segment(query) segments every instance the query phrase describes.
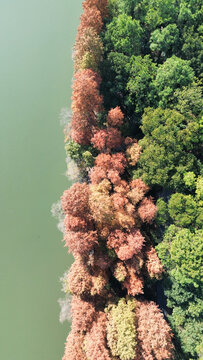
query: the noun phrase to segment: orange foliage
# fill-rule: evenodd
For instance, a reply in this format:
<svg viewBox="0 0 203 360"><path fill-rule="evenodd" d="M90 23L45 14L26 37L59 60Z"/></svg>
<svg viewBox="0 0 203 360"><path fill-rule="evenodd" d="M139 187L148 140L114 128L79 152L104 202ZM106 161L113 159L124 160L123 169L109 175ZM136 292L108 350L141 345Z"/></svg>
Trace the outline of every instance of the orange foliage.
<svg viewBox="0 0 203 360"><path fill-rule="evenodd" d="M130 182L130 186L131 190L128 193L128 197L132 202L135 206L140 200L142 200L145 194L149 189L149 187L140 179L135 179L137 180L133 180Z"/></svg>
<svg viewBox="0 0 203 360"><path fill-rule="evenodd" d="M128 295L132 295L133 296L141 294L143 294L144 280L142 276L142 270L144 262L143 257L143 252L141 251L140 253L134 256L129 260L125 261L125 266L127 273L123 282L122 285L126 290L127 288Z"/></svg>
<svg viewBox="0 0 203 360"><path fill-rule="evenodd" d="M75 78L73 86L72 105L73 116L72 119L72 136L73 140L79 143L84 145L89 143L92 136L93 132L92 126L96 124L96 119L97 113L101 110L102 106L102 97L99 93L99 87L101 80L98 74L93 71L94 70L87 69L79 71L75 74Z"/></svg>
<svg viewBox="0 0 203 360"><path fill-rule="evenodd" d="M111 149L115 149L120 147L122 143L122 138L121 133L118 129L111 127L107 128L109 129L98 130L94 135L91 140L92 143L94 147L100 151L103 151L110 152Z"/></svg>
<svg viewBox="0 0 203 360"><path fill-rule="evenodd" d="M128 266L127 268L128 272L128 274L123 283L123 287L127 289L128 295L132 295L133 296L141 294L143 294L143 290L144 284L143 278L139 275L137 275L134 271L134 269Z"/></svg>
<svg viewBox="0 0 203 360"><path fill-rule="evenodd" d="M82 16L74 49L75 69L72 100L72 120L71 139L82 145L92 145L101 153L96 157L94 166L89 172L90 183L76 183L62 194L61 203L65 216L64 224L65 228L64 243L74 255L75 261L65 278L65 282L73 297L71 307L72 319L72 330L68 336L63 360L106 360L117 359L111 355L107 345L106 338L107 318L103 311L109 301L115 301L119 295L120 289L116 290L116 278L121 284L122 288L128 295L133 296L143 294L144 282L144 276L160 279L163 268L155 250L142 235L141 231L143 223L151 223L156 215L157 209L151 197L144 197L150 188L140 179L130 180L131 168L136 165L141 153L141 148L136 140L129 137L123 138L121 132L118 128L123 125L124 115L119 106L109 110L107 117L107 122L100 129L98 119L98 113L104 110L102 104L103 98L99 91L101 79L97 72L99 63L102 58L103 46L99 34L103 25L103 20L107 15L108 0L85 0L83 4L84 12ZM170 360L173 349L171 342L171 331L155 303L137 300L136 317L137 346L136 351L136 360Z"/></svg>
<svg viewBox="0 0 203 360"><path fill-rule="evenodd" d="M81 30L81 28L77 36L76 41L74 48L74 67L75 71L77 71L81 69L85 69L87 68L96 71L98 70L98 64L101 62L103 53L103 45L101 40L99 36L96 31L92 28L87 27Z"/></svg>
<svg viewBox="0 0 203 360"><path fill-rule="evenodd" d="M68 287L72 294L79 296L85 295L89 295L93 296L97 294L101 295L105 293L105 287L108 282L108 273L99 268L94 267L94 273L92 276L90 268L80 259L76 259L76 260L72 265L69 272L67 277Z"/></svg>
<svg viewBox="0 0 203 360"><path fill-rule="evenodd" d="M95 6L91 6L93 7L86 7L84 13L81 15L80 20L80 25L78 29L78 34L81 34L85 28L93 28L97 34L99 34L102 28L103 24L101 14L97 7Z"/></svg>
<svg viewBox="0 0 203 360"><path fill-rule="evenodd" d="M121 179L120 175L119 177L119 172L115 170L109 170L108 173L108 178L111 182L112 184L117 185L120 183Z"/></svg>
<svg viewBox="0 0 203 360"><path fill-rule="evenodd" d="M93 167L90 171L89 176L90 174L90 179L92 184L98 184L103 180L106 178L106 172L104 168L97 166Z"/></svg>
<svg viewBox="0 0 203 360"><path fill-rule="evenodd" d="M85 0L83 3L83 8L84 10L95 7L100 11L101 15L102 19L103 18L107 17L108 13L108 0Z"/></svg>
<svg viewBox="0 0 203 360"><path fill-rule="evenodd" d="M111 155L102 153L98 155L95 161L95 165L102 168L106 171L107 171L112 169L118 171L122 175L126 166L126 160L124 154L118 152L118 153Z"/></svg>
<svg viewBox="0 0 203 360"><path fill-rule="evenodd" d="M86 354L87 354L87 358L93 360L110 360L112 359L110 355L109 351L107 347L106 336L106 329L107 321L105 313L104 313L100 311L98 314L96 321L94 322L90 331L86 336L85 338L85 342L84 346Z"/></svg>
<svg viewBox="0 0 203 360"><path fill-rule="evenodd" d="M112 163L111 159L112 159L111 155L109 154L104 154L102 153L97 156L95 161L95 165L102 168L106 171L110 169L111 169Z"/></svg>
<svg viewBox="0 0 203 360"><path fill-rule="evenodd" d="M83 349L84 335L78 332L71 331L68 336L66 342L65 348L65 352L64 356L62 360L88 360Z"/></svg>
<svg viewBox="0 0 203 360"><path fill-rule="evenodd" d="M92 281L91 276L89 273L87 266L84 265L83 262L78 259L72 264L72 265L68 274L67 279L68 283L68 287L72 294L79 296L79 295L86 294L90 293L92 285Z"/></svg>
<svg viewBox="0 0 203 360"><path fill-rule="evenodd" d="M88 213L89 207L88 201L89 197L89 187L86 183L80 184L82 183L76 183L69 189L64 191L64 192L61 198L61 202L63 210L66 214L68 213L74 216L83 216Z"/></svg>
<svg viewBox="0 0 203 360"><path fill-rule="evenodd" d="M118 152L118 153L112 155L112 165L113 169L117 171L121 174L123 174L126 166L126 159L123 153Z"/></svg>
<svg viewBox="0 0 203 360"><path fill-rule="evenodd" d="M64 223L66 231L66 232L71 231L79 231L85 229L86 226L87 228L87 222L83 219L80 217L73 216L69 214L68 214L65 216Z"/></svg>
<svg viewBox="0 0 203 360"><path fill-rule="evenodd" d="M126 151L126 155L129 165L134 166L135 166L139 159L141 152L141 147L139 146L137 142L135 142L129 146L128 147Z"/></svg>
<svg viewBox="0 0 203 360"><path fill-rule="evenodd" d="M172 333L169 326L165 320L164 321L163 315L154 302L141 301L137 301L136 313L137 319L137 331L138 349L138 353L135 360L155 360L153 359L162 360L169 360L173 357Z"/></svg>
<svg viewBox="0 0 203 360"><path fill-rule="evenodd" d="M152 197L148 198L144 198L139 206L138 211L138 213L140 217L143 222L151 223L154 219L157 213L157 208L152 199Z"/></svg>
<svg viewBox="0 0 203 360"><path fill-rule="evenodd" d="M93 71L89 69L85 69L75 74L75 79L73 87L72 108L73 112L79 112L83 114L88 115L92 118L95 118L96 113L101 109L102 101L102 97L103 96L99 95L98 88L101 82L101 79L99 75Z"/></svg>
<svg viewBox="0 0 203 360"><path fill-rule="evenodd" d="M110 196L109 195L108 190L106 187L106 183L104 179L103 186L99 187L99 185L97 185L91 186L90 205L92 215L96 223L105 224L110 224L113 218L113 210ZM107 181L107 187L108 185L108 179Z"/></svg>
<svg viewBox="0 0 203 360"><path fill-rule="evenodd" d="M148 273L151 278L153 278L160 279L163 271L163 267L155 249L151 246L148 246L145 252L146 260L145 265Z"/></svg>
<svg viewBox="0 0 203 360"><path fill-rule="evenodd" d="M118 193L114 192L111 196L112 202L113 205L115 210L118 211L123 211L124 213L125 209L125 205L126 206L128 202L127 198L125 198L125 197Z"/></svg>
<svg viewBox="0 0 203 360"><path fill-rule="evenodd" d="M74 256L88 254L94 247L94 246L98 244L98 240L97 231L93 231L89 230L90 231L79 231L73 232L75 231L70 231L66 232L64 237L65 245L69 248L69 252L72 252Z"/></svg>
<svg viewBox="0 0 203 360"><path fill-rule="evenodd" d="M72 324L72 329L74 332L79 331L86 331L90 329L96 315L96 311L95 308L91 302L82 300L81 298L77 296L73 296L73 298L71 304Z"/></svg>
<svg viewBox="0 0 203 360"><path fill-rule="evenodd" d="M126 233L120 230L116 230L109 235L107 243L108 248L113 248L115 251L117 255L120 260L126 260L131 259L134 255L139 253L140 252L142 248L144 243L144 239L139 230L133 229L130 233Z"/></svg>
<svg viewBox="0 0 203 360"><path fill-rule="evenodd" d="M66 231L64 236L65 246L68 246L70 252L72 252L74 256L86 254L94 248L94 246L98 244L98 240L97 231L93 230L94 227L93 220L90 214L89 201L89 186L85 183L81 184L76 182L69 190L66 190L61 198L62 207L66 215L64 222L65 227Z"/></svg>
<svg viewBox="0 0 203 360"><path fill-rule="evenodd" d="M120 174L123 174L126 165L126 161L125 156L121 153L117 153L112 155L108 154L100 153L97 157L95 161L95 166L91 169L90 173L90 177L92 184L99 184L103 179L108 178L114 185L118 185L122 183L121 182Z"/></svg>
<svg viewBox="0 0 203 360"><path fill-rule="evenodd" d="M76 111L73 115L72 119L72 123L71 138L77 143L84 145L88 144L93 133L91 121L90 123L87 116L78 112L76 114Z"/></svg>
<svg viewBox="0 0 203 360"><path fill-rule="evenodd" d="M111 126L116 127L120 127L123 123L124 115L121 110L120 107L117 106L116 108L112 109L108 112L107 121L108 125Z"/></svg>

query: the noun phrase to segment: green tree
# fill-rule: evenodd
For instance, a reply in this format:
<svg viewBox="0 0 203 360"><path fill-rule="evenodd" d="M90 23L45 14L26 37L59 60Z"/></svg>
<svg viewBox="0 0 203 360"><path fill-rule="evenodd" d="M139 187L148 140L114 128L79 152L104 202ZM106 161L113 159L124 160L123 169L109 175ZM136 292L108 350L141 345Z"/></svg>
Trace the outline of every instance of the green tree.
<svg viewBox="0 0 203 360"><path fill-rule="evenodd" d="M154 86L156 87L159 99L159 106L164 108L169 105L173 98L173 94L176 89L181 88L188 85L192 83L194 79L194 71L190 66L188 61L182 59L175 56L171 56L173 57L167 59L163 64L158 67L156 78L154 82Z"/></svg>
<svg viewBox="0 0 203 360"><path fill-rule="evenodd" d="M167 204L162 198L159 198L156 204L156 205L158 209L156 219L156 223L159 225L163 225L167 223L169 219L168 209Z"/></svg>
<svg viewBox="0 0 203 360"><path fill-rule="evenodd" d="M178 6L179 1L173 0L156 0L152 1L148 1L148 7L146 16L145 21L146 23L149 27L151 31L155 30L156 28L161 26L162 25L167 25L168 23L175 22L177 18L178 14Z"/></svg>
<svg viewBox="0 0 203 360"><path fill-rule="evenodd" d="M177 89L173 95L174 101L171 105L171 107L175 107L180 113L184 115L191 116L193 115L197 117L201 117L203 110L203 105L202 88L195 83L193 83L189 86L186 86L181 89Z"/></svg>
<svg viewBox="0 0 203 360"><path fill-rule="evenodd" d="M112 20L107 26L105 34L105 43L106 51L110 52L111 51L120 52L128 56L135 55L139 55L141 43L142 31L139 21L132 19L132 17L125 14L122 14Z"/></svg>
<svg viewBox="0 0 203 360"><path fill-rule="evenodd" d="M203 247L202 241L203 231L199 230L192 232L188 229L181 229L173 225L171 225L166 232L163 241L156 247L159 256L167 271L168 276L165 280L165 293L167 297L167 306L172 309L172 314L168 317L178 342L178 338L183 351L181 359L198 359L198 355L200 351L203 330L203 326L201 320L203 314L202 287L202 269Z"/></svg>
<svg viewBox="0 0 203 360"><path fill-rule="evenodd" d="M199 124L196 119L186 117L174 110L157 108L156 110L149 108L145 110L142 120L142 124L141 128L145 136L139 143L143 149L137 167L134 171L134 177L136 178L141 177L149 185L158 185L162 187L174 189L178 190L185 186L183 179L185 173L189 171L194 171L195 174L199 165L196 156L191 152L194 152L198 146L199 141L199 137L198 133L199 129Z"/></svg>
<svg viewBox="0 0 203 360"><path fill-rule="evenodd" d="M180 193L176 193L171 196L170 200L168 205L169 213L175 224L182 227L187 227L193 225L194 225L195 220L197 215L197 204L193 197L190 195L185 195Z"/></svg>
<svg viewBox="0 0 203 360"><path fill-rule="evenodd" d="M151 33L150 42L150 48L153 54L159 59L159 57L163 58L163 59L172 55L172 53L176 53L178 47L179 41L179 30L176 24L170 24L165 27L160 29L157 29Z"/></svg>
<svg viewBox="0 0 203 360"><path fill-rule="evenodd" d="M135 112L142 116L145 107L149 106L153 106L155 101L154 96L155 98L155 89L153 85L153 81L156 75L156 70L157 70L156 66L148 55L144 56L146 57L136 56L138 57L132 56L130 64L129 80L126 87L129 93L128 101L130 106L134 104Z"/></svg>
<svg viewBox="0 0 203 360"><path fill-rule="evenodd" d="M122 53L116 52L111 52L107 55L107 59L105 59L101 68L102 75L103 81L101 86L101 90L104 95L104 101L105 107L109 109L118 105L123 106L125 105L126 95L127 97L126 84L129 78L130 64L130 58Z"/></svg>
<svg viewBox="0 0 203 360"><path fill-rule="evenodd" d="M194 69L196 76L202 77L203 65L203 47L202 43L203 29L201 25L195 32L194 26L190 26L192 27L186 27L184 28L183 37L183 45L181 51L182 58L190 61L190 66Z"/></svg>
<svg viewBox="0 0 203 360"><path fill-rule="evenodd" d="M187 286L192 284L195 288L201 287L202 275L203 244L202 242L203 230L197 230L193 233L188 229L179 229L172 224L167 230L163 240L157 247L158 253L161 260L168 270L171 277L175 279L179 283L183 286Z"/></svg>

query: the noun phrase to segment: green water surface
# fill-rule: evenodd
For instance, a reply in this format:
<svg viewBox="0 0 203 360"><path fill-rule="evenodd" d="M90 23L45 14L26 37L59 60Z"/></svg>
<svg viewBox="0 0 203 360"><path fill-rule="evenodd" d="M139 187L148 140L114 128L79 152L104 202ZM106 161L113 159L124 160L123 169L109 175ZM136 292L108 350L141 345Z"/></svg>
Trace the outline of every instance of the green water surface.
<svg viewBox="0 0 203 360"><path fill-rule="evenodd" d="M64 174L66 169L63 133L58 120L60 109L65 106L70 106L72 75L72 49L81 11L82 0L0 0L0 152L0 229L1 233L0 248L0 360L56 360L62 358L65 339L69 329L68 323L61 325L58 320L59 312L58 297L63 296L60 290L59 278L70 265L72 260L61 242L62 235L56 228L56 222L50 215L51 204L57 200L69 184Z"/></svg>

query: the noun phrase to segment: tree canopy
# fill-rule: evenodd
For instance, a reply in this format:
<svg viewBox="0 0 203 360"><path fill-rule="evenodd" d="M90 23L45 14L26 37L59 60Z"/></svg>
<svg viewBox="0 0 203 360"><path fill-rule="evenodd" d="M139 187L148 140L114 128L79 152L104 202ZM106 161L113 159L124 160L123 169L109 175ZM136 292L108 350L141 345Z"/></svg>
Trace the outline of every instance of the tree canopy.
<svg viewBox="0 0 203 360"><path fill-rule="evenodd" d="M72 316L72 328L68 336L63 360L173 360L198 360L202 352L201 336L203 331L202 320L203 308L202 293L202 257L203 189L201 153L203 120L202 75L202 4L200 0L85 0L74 48L74 71L71 120L64 129L68 165L76 175L74 184L64 192L54 211L59 216L60 228L64 235L64 242L76 260L62 278L63 290L72 294L71 310ZM63 303L63 314L68 312L64 307L68 302L67 294Z"/></svg>

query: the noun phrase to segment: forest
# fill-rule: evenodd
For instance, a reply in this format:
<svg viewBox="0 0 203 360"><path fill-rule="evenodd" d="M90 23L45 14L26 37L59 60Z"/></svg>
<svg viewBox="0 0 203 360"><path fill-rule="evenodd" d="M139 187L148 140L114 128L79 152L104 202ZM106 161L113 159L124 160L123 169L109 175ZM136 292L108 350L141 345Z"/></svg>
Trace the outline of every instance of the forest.
<svg viewBox="0 0 203 360"><path fill-rule="evenodd" d="M74 47L74 72L71 113L64 128L67 168L67 174L74 184L62 194L61 200L51 209L59 219L59 227L64 235L64 244L74 256L74 262L61 279L65 296L61 304L61 320L69 319L70 307L72 326L67 338L63 360L184 360L203 359L202 284L203 232L202 227L203 185L201 156L203 119L202 78L202 38L203 34L202 15L202 2L198 0L85 0Z"/></svg>

